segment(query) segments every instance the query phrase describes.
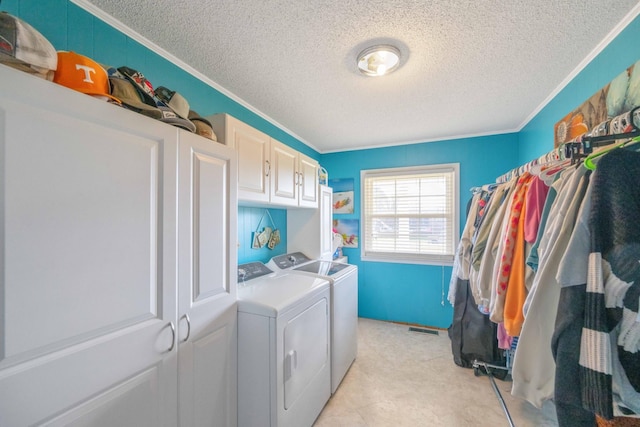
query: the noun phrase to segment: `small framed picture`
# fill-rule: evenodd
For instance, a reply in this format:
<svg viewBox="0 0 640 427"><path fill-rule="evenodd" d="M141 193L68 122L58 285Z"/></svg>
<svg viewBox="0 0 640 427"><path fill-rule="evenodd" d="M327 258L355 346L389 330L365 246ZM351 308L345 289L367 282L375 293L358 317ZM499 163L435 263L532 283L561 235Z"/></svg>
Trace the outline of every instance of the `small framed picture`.
<svg viewBox="0 0 640 427"><path fill-rule="evenodd" d="M344 179L329 179L329 185L333 190L333 214L349 214L354 213L354 182L353 178L348 178Z"/></svg>

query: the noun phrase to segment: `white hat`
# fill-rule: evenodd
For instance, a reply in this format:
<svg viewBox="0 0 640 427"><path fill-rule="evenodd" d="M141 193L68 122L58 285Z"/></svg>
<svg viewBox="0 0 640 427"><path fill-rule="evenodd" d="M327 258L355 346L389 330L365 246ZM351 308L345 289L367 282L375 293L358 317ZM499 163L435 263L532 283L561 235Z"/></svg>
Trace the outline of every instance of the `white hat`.
<svg viewBox="0 0 640 427"><path fill-rule="evenodd" d="M48 80L52 80L53 76L53 72L57 69L57 52L51 43L40 33L27 23L16 17L5 12L0 12L0 62L17 69L37 75Z"/></svg>

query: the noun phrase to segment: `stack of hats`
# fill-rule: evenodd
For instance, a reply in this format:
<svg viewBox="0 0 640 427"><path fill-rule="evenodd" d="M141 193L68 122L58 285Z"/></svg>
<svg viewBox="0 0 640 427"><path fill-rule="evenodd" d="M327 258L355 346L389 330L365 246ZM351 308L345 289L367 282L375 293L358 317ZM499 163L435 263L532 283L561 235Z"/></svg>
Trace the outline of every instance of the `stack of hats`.
<svg viewBox="0 0 640 427"><path fill-rule="evenodd" d="M116 83L124 87L127 81L138 95L134 97L127 98L134 102L124 102L125 106L132 107L136 111L155 118L166 123L176 126L195 133L196 128L194 124L188 120L187 115L182 116L163 102L154 89L150 81L140 72L124 65L111 74L111 80L121 80L113 84L115 88ZM141 107L142 103L146 107Z"/></svg>
<svg viewBox="0 0 640 427"><path fill-rule="evenodd" d="M217 141L210 122L191 109L187 100L177 92L161 86L154 90L152 85L141 72L126 66L116 68L104 67L89 57L74 52L56 51L50 42L30 25L16 17L4 12L0 12L0 63L38 76L83 93L121 106L147 116L187 130L212 140Z"/></svg>
<svg viewBox="0 0 640 427"><path fill-rule="evenodd" d="M7 65L18 70L26 72L51 81L57 66L57 57L55 49L49 41L40 33L27 23L16 17L4 12L0 12L0 63Z"/></svg>
<svg viewBox="0 0 640 427"><path fill-rule="evenodd" d="M154 101L148 102L140 93L140 92L132 82L124 77L118 70L112 67L107 67L107 72L113 96L121 100L123 107L152 118L160 120L162 118L162 114L156 106Z"/></svg>
<svg viewBox="0 0 640 427"><path fill-rule="evenodd" d="M198 115L195 111L191 110L188 101L179 93L163 86L159 86L154 90L150 82L146 79L142 73L128 67L121 67L117 69L135 85L136 85L141 95L150 106L153 102L162 114L160 120L185 129L215 141L217 140L212 128L211 123Z"/></svg>
<svg viewBox="0 0 640 427"><path fill-rule="evenodd" d="M93 96L102 97L107 100L116 102L126 108L147 116L203 136L216 141L215 135L209 122L190 109L189 103L182 95L165 87L160 86L154 90L153 85L142 73L129 67L123 66L118 68L110 67L104 67L87 57L73 52L58 52L58 59L59 65L53 81L68 87Z"/></svg>

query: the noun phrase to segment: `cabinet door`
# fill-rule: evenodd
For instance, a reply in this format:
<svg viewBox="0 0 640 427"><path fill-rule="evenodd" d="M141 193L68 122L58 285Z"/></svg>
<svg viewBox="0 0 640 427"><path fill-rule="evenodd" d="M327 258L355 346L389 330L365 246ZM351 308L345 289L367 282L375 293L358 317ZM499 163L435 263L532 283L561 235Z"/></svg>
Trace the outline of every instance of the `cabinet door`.
<svg viewBox="0 0 640 427"><path fill-rule="evenodd" d="M147 426L174 425L176 421L177 360L171 323L176 319L175 179L177 155L175 128L52 83L0 66L0 209L1 261L0 336L0 426L36 425Z"/></svg>
<svg viewBox="0 0 640 427"><path fill-rule="evenodd" d="M299 159L299 206L317 208L318 206L318 162L315 160L301 153L298 153Z"/></svg>
<svg viewBox="0 0 640 427"><path fill-rule="evenodd" d="M319 186L320 202L319 208L315 209L290 209L287 213L287 226L288 246L303 252L307 255L314 259L332 259L332 188L325 186Z"/></svg>
<svg viewBox="0 0 640 427"><path fill-rule="evenodd" d="M242 200L261 202L269 202L269 176L271 167L270 160L270 139L267 135L236 119L231 117L227 117L228 134L228 139L227 144L232 146L236 151L238 155L238 197Z"/></svg>
<svg viewBox="0 0 640 427"><path fill-rule="evenodd" d="M179 285L179 352L178 390L180 426L237 426L237 307L236 303L237 219L236 182L237 178L236 155L233 149L181 130L179 156L179 211L178 215L179 233L178 281Z"/></svg>
<svg viewBox="0 0 640 427"><path fill-rule="evenodd" d="M298 206L298 195L300 178L298 168L298 152L290 147L278 141L272 139L271 144L271 161L272 165L271 180L271 203L285 205L294 206Z"/></svg>
<svg viewBox="0 0 640 427"><path fill-rule="evenodd" d="M332 203L332 188L327 186L320 186L320 205L319 209L320 217L320 222L319 226L320 230L320 250L321 252L320 257L323 259L327 259L331 260L333 255L332 247L333 235L333 223L332 212L333 208Z"/></svg>

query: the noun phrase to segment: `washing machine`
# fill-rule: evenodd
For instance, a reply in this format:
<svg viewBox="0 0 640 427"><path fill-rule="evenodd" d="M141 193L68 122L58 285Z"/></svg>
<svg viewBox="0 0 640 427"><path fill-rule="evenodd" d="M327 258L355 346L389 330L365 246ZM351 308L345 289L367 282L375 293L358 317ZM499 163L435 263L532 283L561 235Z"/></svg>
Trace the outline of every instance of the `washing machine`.
<svg viewBox="0 0 640 427"><path fill-rule="evenodd" d="M330 368L330 285L328 280L311 276L305 277L287 272L275 273L260 262L238 265L238 427L311 427L331 395Z"/></svg>
<svg viewBox="0 0 640 427"><path fill-rule="evenodd" d="M271 258L268 265L272 270L282 272L289 271L296 274L323 278L329 281L331 285L331 394L335 392L357 355L358 288L358 266L326 260L312 260L300 251Z"/></svg>

